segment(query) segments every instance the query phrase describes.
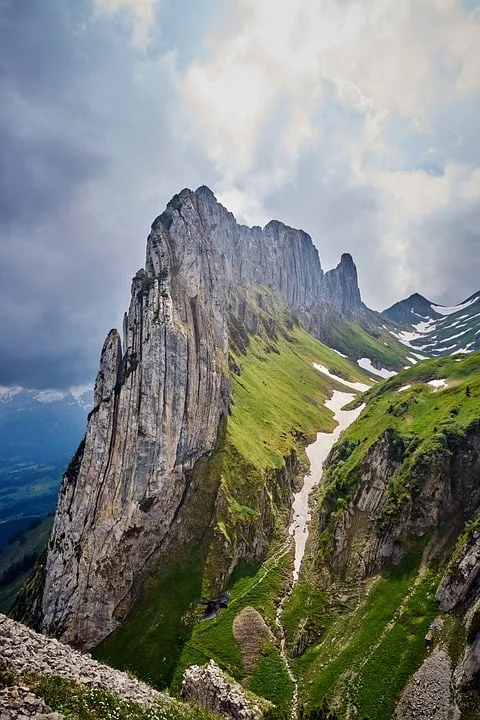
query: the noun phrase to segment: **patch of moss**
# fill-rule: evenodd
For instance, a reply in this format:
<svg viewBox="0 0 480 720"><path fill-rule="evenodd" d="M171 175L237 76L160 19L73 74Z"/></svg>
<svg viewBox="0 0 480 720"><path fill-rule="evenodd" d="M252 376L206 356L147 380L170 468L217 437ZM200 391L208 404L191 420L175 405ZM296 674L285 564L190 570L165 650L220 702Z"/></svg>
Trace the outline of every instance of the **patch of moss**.
<svg viewBox="0 0 480 720"><path fill-rule="evenodd" d="M259 666L254 673L249 684L249 689L253 692L268 699L277 706L282 707L288 707L292 704L293 686L289 677L284 663L277 648L271 647L261 661Z"/></svg>

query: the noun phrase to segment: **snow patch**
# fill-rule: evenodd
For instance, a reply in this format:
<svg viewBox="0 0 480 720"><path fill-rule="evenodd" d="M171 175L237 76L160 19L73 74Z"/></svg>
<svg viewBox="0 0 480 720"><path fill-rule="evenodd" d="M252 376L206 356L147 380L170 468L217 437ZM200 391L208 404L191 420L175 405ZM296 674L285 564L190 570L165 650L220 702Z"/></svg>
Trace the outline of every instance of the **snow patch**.
<svg viewBox="0 0 480 720"><path fill-rule="evenodd" d="M411 341L416 340L422 337L422 334L416 332L406 331L401 331L398 333L391 331L391 334L401 342L407 346L411 347Z"/></svg>
<svg viewBox="0 0 480 720"><path fill-rule="evenodd" d="M356 362L361 368L366 370L371 373L384 378L394 377L398 372L385 369L387 368L376 369L369 358L361 358Z"/></svg>
<svg viewBox="0 0 480 720"><path fill-rule="evenodd" d="M323 470L323 464L333 444L338 438L343 430L357 418L365 406L364 404L352 410L342 410L343 406L353 399L353 395L335 390L330 399L326 401L325 406L333 411L337 425L332 433L318 433L315 442L305 448L310 464L310 473L304 477L303 487L294 495L292 506L293 519L289 527L289 535L293 536L295 547L295 554L293 576L293 584L297 582L300 568L303 557L308 536L308 528L311 517L309 501L312 490L321 481Z"/></svg>
<svg viewBox="0 0 480 720"><path fill-rule="evenodd" d="M55 390L45 390L37 392L33 397L38 401L42 403L46 403L63 400L69 393L62 392Z"/></svg>
<svg viewBox="0 0 480 720"><path fill-rule="evenodd" d="M459 305L450 307L431 305L432 309L439 314L446 316L457 312L467 308L473 304L478 300L479 296L475 296L475 297L468 301Z"/></svg>
<svg viewBox="0 0 480 720"><path fill-rule="evenodd" d="M461 332L451 336L446 340L450 341L456 338L460 337L468 332L469 332L470 328L467 328L467 329Z"/></svg>
<svg viewBox="0 0 480 720"><path fill-rule="evenodd" d="M462 353L466 354L471 353L475 351L474 347L471 347L475 344L473 342L469 343L468 343L466 347L464 348L459 349L452 353L452 355L454 355Z"/></svg>
<svg viewBox="0 0 480 720"><path fill-rule="evenodd" d="M442 387L447 387L446 379L435 379L437 380L432 380L427 383L429 385L433 387L435 391Z"/></svg>
<svg viewBox="0 0 480 720"><path fill-rule="evenodd" d="M356 382L348 381L332 373L324 366L320 364L313 363L313 367L318 371L339 382L353 389L363 391L369 390L371 386L360 382Z"/></svg>
<svg viewBox="0 0 480 720"><path fill-rule="evenodd" d="M419 333L424 334L428 333L432 331L436 325L436 321L434 320L430 320L426 322L422 322L415 324L411 326Z"/></svg>

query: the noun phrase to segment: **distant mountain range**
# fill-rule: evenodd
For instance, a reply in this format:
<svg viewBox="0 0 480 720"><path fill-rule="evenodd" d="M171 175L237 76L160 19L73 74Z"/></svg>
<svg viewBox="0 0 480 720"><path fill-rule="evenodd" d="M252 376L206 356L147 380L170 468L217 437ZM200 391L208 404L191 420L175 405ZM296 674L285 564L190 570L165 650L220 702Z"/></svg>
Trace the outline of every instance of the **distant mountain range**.
<svg viewBox="0 0 480 720"><path fill-rule="evenodd" d="M397 330L391 332L394 336L415 353L415 357L436 357L466 353L470 353L480 349L480 292L477 292L458 305L450 306L436 305L421 295L417 293L393 305L383 312L383 316L398 326Z"/></svg>

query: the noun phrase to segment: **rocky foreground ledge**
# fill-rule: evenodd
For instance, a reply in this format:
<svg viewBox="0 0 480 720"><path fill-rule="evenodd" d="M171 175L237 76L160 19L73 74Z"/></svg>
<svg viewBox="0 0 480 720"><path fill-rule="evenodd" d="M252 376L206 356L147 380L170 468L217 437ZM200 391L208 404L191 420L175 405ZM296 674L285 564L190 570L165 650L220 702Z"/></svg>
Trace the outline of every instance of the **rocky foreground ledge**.
<svg viewBox="0 0 480 720"><path fill-rule="evenodd" d="M85 686L95 686L116 694L124 700L134 701L149 706L159 702L164 706L168 706L168 713L175 706L187 706L131 676L94 660L89 654L77 651L55 639L40 634L0 613L0 671L11 670L21 679L31 673L47 676L61 677ZM201 668L194 665L186 670L182 686L182 699L213 713L234 720L260 720L266 707L271 707L271 703L248 692L232 680L226 677L222 670L211 660L207 665ZM63 720L63 715L53 712L27 685L20 684L2 688L0 683L0 720Z"/></svg>
<svg viewBox="0 0 480 720"><path fill-rule="evenodd" d="M48 638L0 613L0 657L7 666L20 675L35 672L45 675L54 675L69 679L85 685L95 685L115 693L126 699L148 704L160 700L166 703L172 702L171 698L133 677L95 661L89 654L79 652L53 638ZM40 707L41 701L37 702L27 688L18 687L13 693L8 689L0 695L0 720L4 714L6 718L21 717L20 710L22 705L24 717L38 717L37 707L43 715L46 708ZM11 714L7 714L7 709L11 704ZM31 705L32 712L28 712Z"/></svg>

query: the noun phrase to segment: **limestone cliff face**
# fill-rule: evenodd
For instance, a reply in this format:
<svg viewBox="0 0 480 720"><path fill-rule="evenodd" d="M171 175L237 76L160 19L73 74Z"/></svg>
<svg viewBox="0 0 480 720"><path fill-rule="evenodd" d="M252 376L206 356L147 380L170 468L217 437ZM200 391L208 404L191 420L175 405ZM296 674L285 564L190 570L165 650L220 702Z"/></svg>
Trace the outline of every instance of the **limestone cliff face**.
<svg viewBox="0 0 480 720"><path fill-rule="evenodd" d="M124 321L123 350L118 332L111 331L104 345L95 388L95 399L78 473L64 476L47 559L42 629L78 646L90 647L113 630L132 605L135 581L165 537L181 505L188 486L187 473L198 458L214 447L219 419L227 411L228 385L226 374L227 332L225 310L225 284L218 281L225 274L222 258L205 231L191 195L186 193L180 209L156 222L148 240L146 266L133 280L130 307Z"/></svg>
<svg viewBox="0 0 480 720"><path fill-rule="evenodd" d="M198 189L194 195L199 215L202 219L205 232L210 233L214 244L222 255L225 263L225 282L234 296L236 287L264 286L278 292L283 303L294 310L300 311L311 310L317 306L327 306L347 314L358 312L362 307L355 266L350 255L344 254L336 268L326 273L322 270L318 253L309 235L303 231L291 228L273 219L262 230L259 226L251 228L237 223L233 215L217 202L211 190L204 186ZM165 218L180 200L175 199L161 218Z"/></svg>
<svg viewBox="0 0 480 720"><path fill-rule="evenodd" d="M124 318L123 340L115 330L110 331L103 348L95 389L95 401L85 441L64 478L45 565L45 584L41 606L41 629L79 647L90 648L111 632L130 611L142 576L155 554L165 543L187 497L193 464L215 446L219 422L228 410L228 311L253 326L259 319L250 311L243 288L266 287L278 300L300 314L323 305L350 314L362 308L352 259L345 255L336 269L324 274L315 248L308 234L272 221L264 229L241 226L205 186L195 192L183 190L154 222L148 238L145 269L138 272L132 283L130 308Z"/></svg>

